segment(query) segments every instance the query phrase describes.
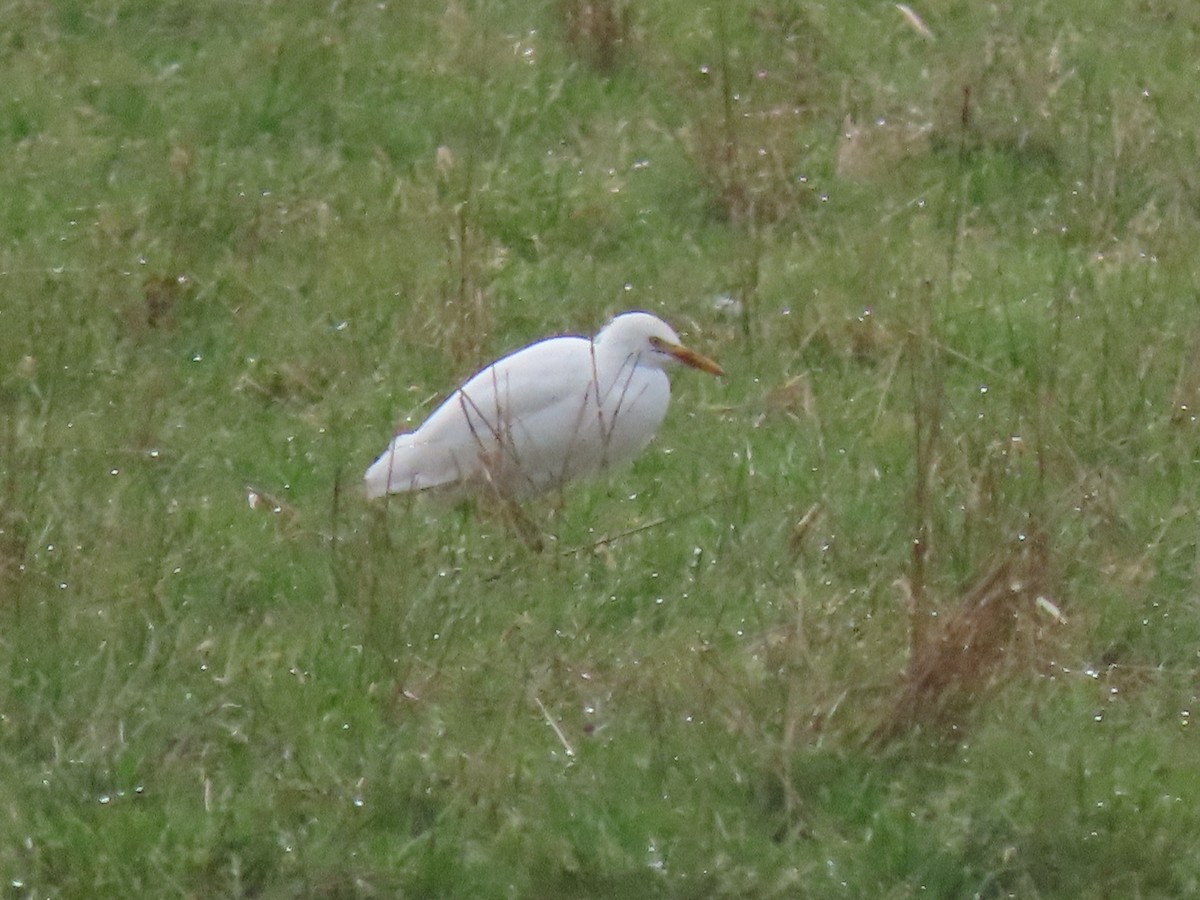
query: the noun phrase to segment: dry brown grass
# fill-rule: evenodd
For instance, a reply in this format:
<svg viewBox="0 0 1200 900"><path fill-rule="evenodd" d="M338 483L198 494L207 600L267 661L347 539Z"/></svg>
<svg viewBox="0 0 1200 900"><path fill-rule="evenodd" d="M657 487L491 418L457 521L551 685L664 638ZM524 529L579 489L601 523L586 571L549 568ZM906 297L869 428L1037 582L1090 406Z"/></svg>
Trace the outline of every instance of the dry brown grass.
<svg viewBox="0 0 1200 900"><path fill-rule="evenodd" d="M747 110L727 110L720 116L701 117L694 131L685 136L690 154L713 199L713 209L720 218L738 226L767 225L785 220L810 203L813 192L803 172L804 148L798 137L805 120L805 111L799 107L776 106L767 108Z"/></svg>
<svg viewBox="0 0 1200 900"><path fill-rule="evenodd" d="M560 0L559 7L564 27L566 41L575 56L599 71L606 72L613 70L617 66L622 50L629 39L631 26L630 4L625 0Z"/></svg>
<svg viewBox="0 0 1200 900"><path fill-rule="evenodd" d="M491 292L486 270L484 239L471 217L472 212L469 201L458 205L454 212L454 226L447 236L446 257L447 267L443 306L449 326L447 334L451 356L459 365L478 360L483 355L487 336L491 332L492 314Z"/></svg>
<svg viewBox="0 0 1200 900"><path fill-rule="evenodd" d="M1045 497L1034 498L1018 540L986 557L965 589L949 597L934 575L940 550L947 550L948 524L943 511L947 460L956 457L960 448L947 443L945 367L932 283L925 283L907 346L912 396L914 480L912 494L911 561L907 575L897 580L906 600L908 619L908 663L870 736L873 744L882 746L916 729L928 729L936 734L956 734L966 726L971 711L1013 677L1047 668L1051 631L1066 623L1059 600L1060 588L1049 540L1052 529L1041 526L1046 516L1032 511L1045 506ZM1023 440L1012 437L989 447L977 465L968 466L964 533L974 519L1002 521L1010 504L1003 487L1012 471L1028 467Z"/></svg>
<svg viewBox="0 0 1200 900"><path fill-rule="evenodd" d="M893 177L896 166L909 159L926 155L931 151L932 124L903 118L878 118L871 122L861 123L847 116L844 122L836 153L835 171L839 177L852 180L871 181Z"/></svg>
<svg viewBox="0 0 1200 900"><path fill-rule="evenodd" d="M493 323L493 302L492 277L504 264L505 248L487 235L478 218L480 165L472 152L459 157L450 147L442 145L436 149L429 174L431 183L416 189L414 203L440 237L441 271L438 278L418 291L413 303L421 308L421 331L428 345L439 348L461 373L469 373L486 357Z"/></svg>
<svg viewBox="0 0 1200 900"><path fill-rule="evenodd" d="M936 56L932 74L934 131L950 144L957 144L963 125L969 127L972 144L1001 145L1023 150L1037 147L1053 156L1063 105L1072 102L1063 92L1077 76L1065 63L1061 37L1049 43L1029 41L998 26L984 32L978 43L967 44L959 52ZM964 104L964 94L969 94L969 102Z"/></svg>
<svg viewBox="0 0 1200 900"><path fill-rule="evenodd" d="M181 303L186 300L192 289L189 278L185 275L164 275L158 274L145 277L140 290L123 308L123 320L126 332L131 336L139 337L150 331L173 329L176 324Z"/></svg>
<svg viewBox="0 0 1200 900"><path fill-rule="evenodd" d="M1032 534L1015 549L988 563L974 582L953 605L943 605L934 623L913 634L908 665L873 737L877 743L887 743L919 726L952 733L961 729L970 710L1010 679L1046 668L1055 634L1066 620L1061 611L1055 573L1046 537ZM911 606L913 599L908 581L901 581Z"/></svg>
<svg viewBox="0 0 1200 900"><path fill-rule="evenodd" d="M815 146L824 144L829 132L819 121L819 97L828 89L821 61L820 29L805 15L794 10L791 15L762 8L752 13L749 23L758 45L748 50L731 51L727 31L740 26L729 19L733 14L718 9L716 61L701 66L698 83L704 87L693 125L683 132L683 142L711 196L714 215L734 225L752 229L791 219L810 205L816 195L807 172Z"/></svg>

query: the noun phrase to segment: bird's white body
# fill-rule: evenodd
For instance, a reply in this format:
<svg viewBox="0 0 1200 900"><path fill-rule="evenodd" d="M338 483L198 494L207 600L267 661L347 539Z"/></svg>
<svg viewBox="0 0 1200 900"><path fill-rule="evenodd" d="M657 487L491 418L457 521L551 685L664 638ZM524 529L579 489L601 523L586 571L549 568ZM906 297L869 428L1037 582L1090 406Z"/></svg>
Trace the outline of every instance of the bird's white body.
<svg viewBox="0 0 1200 900"><path fill-rule="evenodd" d="M572 480L597 474L633 460L654 436L667 411L671 387L664 367L676 360L718 374L717 364L681 346L673 329L648 313L626 313L617 317L593 339L574 336L548 338L510 354L477 373L438 407L416 431L398 435L365 475L366 493L371 497L464 484L474 486L489 485L506 496L521 496L554 489Z"/></svg>

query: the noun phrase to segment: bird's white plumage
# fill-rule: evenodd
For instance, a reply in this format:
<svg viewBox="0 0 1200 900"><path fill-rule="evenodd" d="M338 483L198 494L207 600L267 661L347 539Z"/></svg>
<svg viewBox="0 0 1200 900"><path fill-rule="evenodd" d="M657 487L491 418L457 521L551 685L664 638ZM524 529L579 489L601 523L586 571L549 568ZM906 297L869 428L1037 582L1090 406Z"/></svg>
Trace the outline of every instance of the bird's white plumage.
<svg viewBox="0 0 1200 900"><path fill-rule="evenodd" d="M477 373L438 407L416 431L398 435L364 476L368 497L461 484L489 484L509 497L554 489L573 479L593 475L632 460L652 438L666 414L670 391L665 367L678 360L718 375L721 369L710 360L682 347L675 332L664 322L648 313L632 312L615 317L593 340L572 335L541 340L501 359Z"/></svg>

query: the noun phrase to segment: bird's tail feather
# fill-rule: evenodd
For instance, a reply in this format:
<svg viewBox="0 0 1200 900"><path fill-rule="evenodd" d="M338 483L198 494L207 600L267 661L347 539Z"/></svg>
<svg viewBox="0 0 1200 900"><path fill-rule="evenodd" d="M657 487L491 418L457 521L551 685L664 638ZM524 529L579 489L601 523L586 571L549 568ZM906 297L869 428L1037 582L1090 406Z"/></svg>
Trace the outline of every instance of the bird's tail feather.
<svg viewBox="0 0 1200 900"><path fill-rule="evenodd" d="M403 469L402 454L410 435L404 434L397 436L385 451L367 470L364 477L364 489L368 499L376 499L385 495L391 491L400 491L408 489Z"/></svg>

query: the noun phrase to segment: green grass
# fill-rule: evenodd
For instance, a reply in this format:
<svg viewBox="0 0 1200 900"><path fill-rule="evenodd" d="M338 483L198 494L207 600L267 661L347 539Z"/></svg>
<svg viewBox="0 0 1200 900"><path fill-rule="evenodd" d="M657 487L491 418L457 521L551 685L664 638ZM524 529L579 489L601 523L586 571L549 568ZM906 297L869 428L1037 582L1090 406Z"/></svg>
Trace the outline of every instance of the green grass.
<svg viewBox="0 0 1200 900"><path fill-rule="evenodd" d="M607 32L574 3L116 3L9 3L0 7L0 762L0 876L10 897L186 896L577 897L1181 897L1200 884L1197 708L1200 317L1197 58L1200 12L1174 1L913 5L937 37L926 41L891 4L611 2ZM398 422L415 420L482 362L549 332L589 332L625 308L657 310L729 371L726 382L678 372L672 411L655 444L631 469L526 508L552 540L537 554L495 517L431 502L364 503L356 486ZM1020 561L1063 623L1025 594L996 660L971 662L911 719L901 716L913 635L970 614L971 586L999 563ZM740 316L717 308L723 293L742 301Z"/></svg>

